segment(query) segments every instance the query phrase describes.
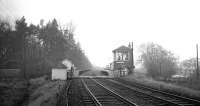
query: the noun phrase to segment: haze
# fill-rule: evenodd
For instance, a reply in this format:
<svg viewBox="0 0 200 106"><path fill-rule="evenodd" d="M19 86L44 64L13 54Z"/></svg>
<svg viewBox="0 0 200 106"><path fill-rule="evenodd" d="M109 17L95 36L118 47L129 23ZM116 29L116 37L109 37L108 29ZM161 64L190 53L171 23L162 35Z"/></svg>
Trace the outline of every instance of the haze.
<svg viewBox="0 0 200 106"><path fill-rule="evenodd" d="M200 1L196 0L188 1L190 0L167 0L165 1L157 0L92 0L0 0L0 16L3 16L11 21L19 17L25 16L25 17L29 23L39 24L40 19L44 19L46 23L51 19L56 18L60 24L64 25L66 23L72 22L76 28L75 31L75 38L80 42L83 49L86 54L94 65L100 66L104 66L112 61L112 50L122 45L128 45L128 43L133 41L134 43L135 57L137 61L138 53L138 48L140 44L149 42L153 42L157 43L161 45L165 48L173 52L182 59L186 59L195 56L195 44L199 43L200 29Z"/></svg>

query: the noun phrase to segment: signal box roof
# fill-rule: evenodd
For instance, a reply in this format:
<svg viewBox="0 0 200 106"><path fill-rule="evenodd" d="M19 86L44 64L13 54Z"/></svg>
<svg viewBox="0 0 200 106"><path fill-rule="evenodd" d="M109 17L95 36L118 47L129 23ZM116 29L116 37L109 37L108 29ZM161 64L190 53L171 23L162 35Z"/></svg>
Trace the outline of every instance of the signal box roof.
<svg viewBox="0 0 200 106"><path fill-rule="evenodd" d="M123 45L123 46L118 47L118 48L113 50L113 52L120 51L131 51L132 49Z"/></svg>

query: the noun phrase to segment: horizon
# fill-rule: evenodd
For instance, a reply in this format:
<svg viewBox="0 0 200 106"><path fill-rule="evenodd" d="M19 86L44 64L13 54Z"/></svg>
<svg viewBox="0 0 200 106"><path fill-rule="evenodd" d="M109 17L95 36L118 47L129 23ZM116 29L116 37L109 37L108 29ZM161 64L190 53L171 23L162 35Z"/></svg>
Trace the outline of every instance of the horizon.
<svg viewBox="0 0 200 106"><path fill-rule="evenodd" d="M135 60L137 60L139 46L144 43L153 42L159 44L164 48L171 51L182 60L197 56L196 55L196 46L199 42L200 28L200 15L198 14L200 11L200 1L193 1L179 0L175 1L171 0L167 1L161 1L157 0L149 1L126 1L128 2L120 1L91 1L93 0L81 1L77 0L73 1L68 1L64 0L59 2L55 0L50 1L28 0L20 0L16 1L8 0L1 0L0 3L1 4L0 11L0 16L12 21L19 17L25 16L27 23L39 24L40 19L44 19L46 23L47 21L56 18L59 24L64 25L68 23L72 22L75 27L75 39L80 42L81 46L85 53L88 57L92 64L96 66L105 66L112 61L112 50L117 48L122 45L127 46L129 42L133 42L134 46L135 54Z"/></svg>

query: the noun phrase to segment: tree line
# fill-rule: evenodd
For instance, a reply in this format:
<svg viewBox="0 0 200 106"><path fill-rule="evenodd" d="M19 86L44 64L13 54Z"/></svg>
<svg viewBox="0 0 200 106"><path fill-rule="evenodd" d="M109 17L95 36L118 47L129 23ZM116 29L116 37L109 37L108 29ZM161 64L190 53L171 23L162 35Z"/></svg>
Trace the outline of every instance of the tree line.
<svg viewBox="0 0 200 106"><path fill-rule="evenodd" d="M186 79L195 80L199 77L197 75L199 72L199 70L197 70L197 59L193 57L194 58L191 58L180 61L178 57L176 56L170 51L162 47L161 45L153 43L146 43L148 44L143 44L140 46L140 50L141 56L140 54L140 59L143 65L146 69L147 71L147 75L155 79L159 79L166 80L172 78L173 75L181 75L179 76Z"/></svg>
<svg viewBox="0 0 200 106"><path fill-rule="evenodd" d="M15 21L15 27L11 26L8 21L0 20L0 63L2 68L12 68L12 66L15 68L19 68L23 70L27 76L31 76L33 77L40 76L46 74L50 74L51 70L51 68L62 62L65 58L71 61L77 68L82 69L88 69L92 67L91 63L90 62L84 53L80 46L80 43L75 41L74 36L74 29L72 25L72 24L67 25L65 28L59 25L58 24L56 19L54 19L50 21L46 24L44 24L44 20L41 20L39 25L30 24L28 25L25 18L23 17ZM14 64L11 63L14 62Z"/></svg>

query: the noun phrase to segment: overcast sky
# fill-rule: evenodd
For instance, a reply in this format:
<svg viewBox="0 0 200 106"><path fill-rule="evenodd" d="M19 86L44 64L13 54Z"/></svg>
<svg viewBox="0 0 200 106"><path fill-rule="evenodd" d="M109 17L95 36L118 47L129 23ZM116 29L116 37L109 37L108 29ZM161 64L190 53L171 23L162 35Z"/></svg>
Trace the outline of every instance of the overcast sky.
<svg viewBox="0 0 200 106"><path fill-rule="evenodd" d="M77 40L81 42L82 47L89 58L93 64L100 66L104 66L112 61L112 50L116 48L121 45L128 45L128 42L134 41L135 54L137 54L138 46L143 43L149 42L153 42L157 43L161 45L165 48L173 52L182 59L184 59L195 56L195 44L198 43L200 44L199 40L200 36L200 0L0 0L0 16L6 17L10 17L10 20L14 20L15 17L25 16L27 22L37 24L39 23L40 19L44 19L46 22L50 19L56 18L60 23L64 24L72 21L76 28L75 32L75 36ZM137 59L137 55L135 56Z"/></svg>

